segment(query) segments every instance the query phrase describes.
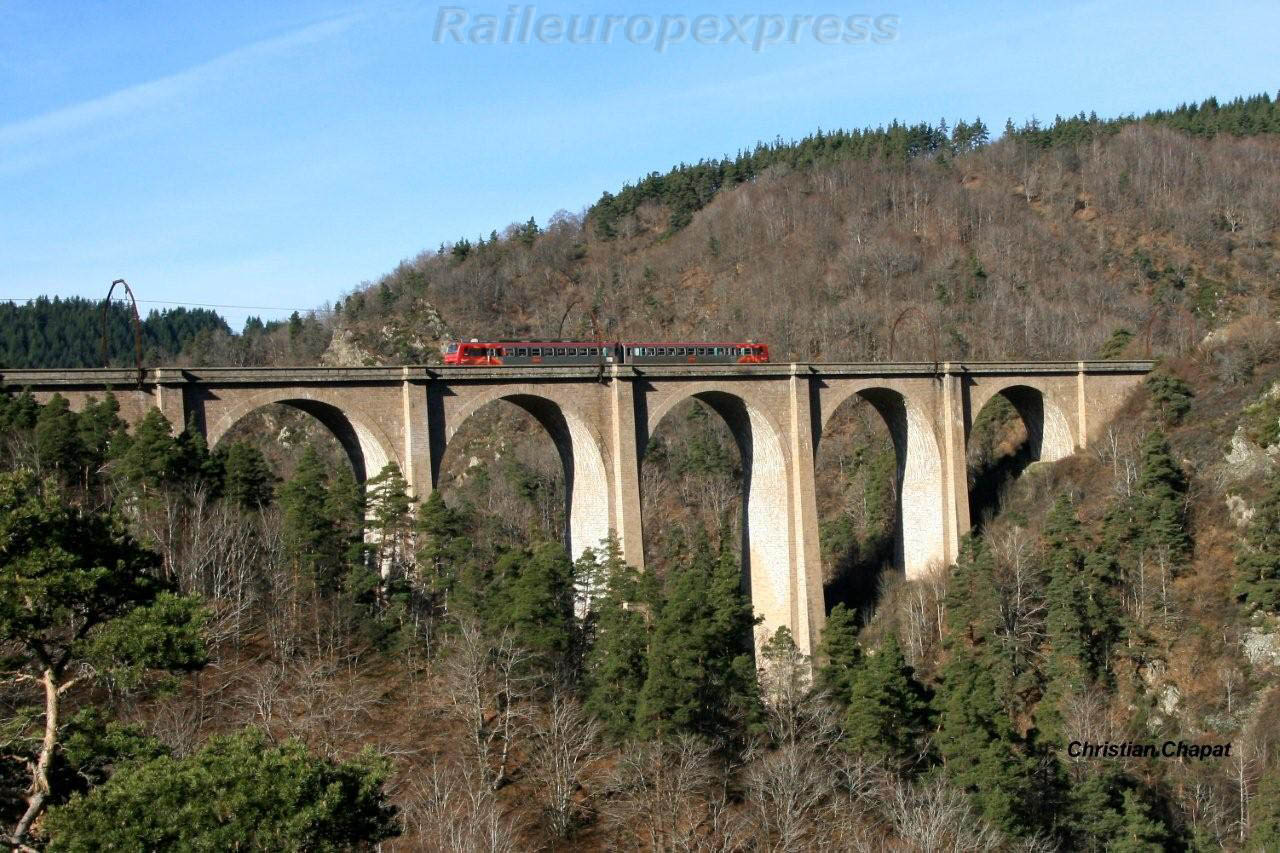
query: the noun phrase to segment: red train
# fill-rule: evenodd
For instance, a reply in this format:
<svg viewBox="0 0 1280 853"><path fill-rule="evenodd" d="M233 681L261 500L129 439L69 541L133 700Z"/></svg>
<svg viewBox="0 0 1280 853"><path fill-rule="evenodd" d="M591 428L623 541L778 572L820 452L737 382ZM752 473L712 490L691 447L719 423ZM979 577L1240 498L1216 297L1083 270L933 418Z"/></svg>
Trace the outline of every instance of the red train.
<svg viewBox="0 0 1280 853"><path fill-rule="evenodd" d="M484 341L473 339L465 342L448 342L444 347L444 363L452 365L499 366L621 364L745 364L766 363L770 361L768 345L752 342L617 342L553 340L549 341Z"/></svg>

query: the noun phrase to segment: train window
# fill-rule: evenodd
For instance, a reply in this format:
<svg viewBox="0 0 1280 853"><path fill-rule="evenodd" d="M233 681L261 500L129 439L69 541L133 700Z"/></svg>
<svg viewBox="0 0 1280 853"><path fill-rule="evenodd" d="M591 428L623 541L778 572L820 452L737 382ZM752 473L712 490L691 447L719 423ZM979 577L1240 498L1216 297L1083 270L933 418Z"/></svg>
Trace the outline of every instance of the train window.
<svg viewBox="0 0 1280 853"><path fill-rule="evenodd" d="M557 347L559 348L555 348L555 355L562 356L566 355L566 348L562 347Z"/></svg>
<svg viewBox="0 0 1280 853"><path fill-rule="evenodd" d="M517 357L526 357L528 353L527 348L521 347L517 349Z"/></svg>
<svg viewBox="0 0 1280 853"><path fill-rule="evenodd" d="M724 354L724 347L715 347L713 353L715 355L719 356Z"/></svg>
<svg viewBox="0 0 1280 853"><path fill-rule="evenodd" d="M706 348L704 347L698 347L697 350L697 355L706 355Z"/></svg>
<svg viewBox="0 0 1280 853"><path fill-rule="evenodd" d="M534 356L540 357L542 354L541 348L531 348L530 351L531 355Z"/></svg>
<svg viewBox="0 0 1280 853"><path fill-rule="evenodd" d="M590 350L590 355L595 356L600 356L600 348L592 347Z"/></svg>
<svg viewBox="0 0 1280 853"><path fill-rule="evenodd" d="M506 347L497 347L495 350L495 355L499 357L505 357L506 353Z"/></svg>
<svg viewBox="0 0 1280 853"><path fill-rule="evenodd" d="M578 353L577 348L571 347L567 349L567 354L571 356L576 356Z"/></svg>

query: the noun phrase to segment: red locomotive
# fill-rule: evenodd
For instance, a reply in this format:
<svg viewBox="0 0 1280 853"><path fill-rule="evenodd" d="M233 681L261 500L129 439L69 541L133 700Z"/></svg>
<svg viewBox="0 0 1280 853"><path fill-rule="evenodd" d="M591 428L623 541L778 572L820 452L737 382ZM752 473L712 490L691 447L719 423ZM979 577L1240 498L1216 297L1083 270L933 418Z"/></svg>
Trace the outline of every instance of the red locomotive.
<svg viewBox="0 0 1280 853"><path fill-rule="evenodd" d="M614 342L558 340L546 341L484 341L472 339L465 342L448 342L444 348L444 364L452 365L495 366L625 364L647 365L662 364L746 364L769 363L768 345L752 342Z"/></svg>

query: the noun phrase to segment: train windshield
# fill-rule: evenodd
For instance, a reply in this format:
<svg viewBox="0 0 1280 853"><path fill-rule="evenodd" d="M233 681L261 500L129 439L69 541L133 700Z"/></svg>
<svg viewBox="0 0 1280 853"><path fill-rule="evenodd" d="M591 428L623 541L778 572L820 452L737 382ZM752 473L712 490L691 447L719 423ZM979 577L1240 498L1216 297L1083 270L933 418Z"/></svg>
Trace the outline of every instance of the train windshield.
<svg viewBox="0 0 1280 853"><path fill-rule="evenodd" d="M446 353L453 354L458 351L458 345L456 342L452 342L447 345Z"/></svg>

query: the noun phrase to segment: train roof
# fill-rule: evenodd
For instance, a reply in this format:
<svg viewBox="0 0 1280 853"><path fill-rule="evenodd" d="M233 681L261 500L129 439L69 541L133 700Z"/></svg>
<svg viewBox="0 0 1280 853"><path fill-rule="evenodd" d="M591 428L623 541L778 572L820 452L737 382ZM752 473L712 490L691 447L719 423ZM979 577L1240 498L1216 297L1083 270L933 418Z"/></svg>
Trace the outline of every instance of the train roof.
<svg viewBox="0 0 1280 853"><path fill-rule="evenodd" d="M614 343L613 341L601 341L570 339L479 339L457 339L448 342L463 344L498 344L502 345L509 344L563 344L586 345L608 345Z"/></svg>
<svg viewBox="0 0 1280 853"><path fill-rule="evenodd" d="M509 344L528 345L548 345L569 344L581 346L608 346L613 344L651 346L768 346L758 341L715 341L671 340L663 341L641 340L615 340L607 341L572 339L457 339L449 343L485 345L505 345Z"/></svg>
<svg viewBox="0 0 1280 853"><path fill-rule="evenodd" d="M768 346L762 342L750 341L646 341L637 340L633 341L622 341L623 345L661 346Z"/></svg>

